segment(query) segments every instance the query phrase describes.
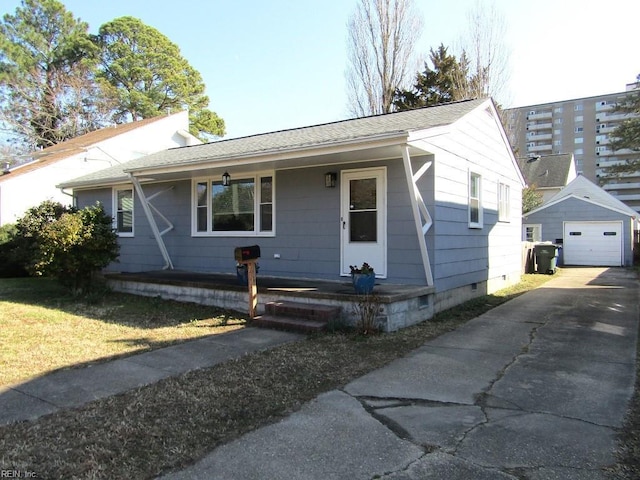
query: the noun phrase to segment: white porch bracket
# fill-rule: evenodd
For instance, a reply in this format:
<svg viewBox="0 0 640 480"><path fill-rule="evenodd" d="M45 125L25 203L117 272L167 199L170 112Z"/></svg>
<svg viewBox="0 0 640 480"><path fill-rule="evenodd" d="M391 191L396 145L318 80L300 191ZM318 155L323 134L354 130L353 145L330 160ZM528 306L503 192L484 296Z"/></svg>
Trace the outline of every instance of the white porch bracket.
<svg viewBox="0 0 640 480"><path fill-rule="evenodd" d="M405 173L408 189L410 195L411 205L417 233L420 250L426 280L429 287L434 285L433 279L427 247L426 240L426 235L433 224L432 218L427 208L417 185L417 182L432 165L432 162L427 162L419 168L415 175L412 168L408 145L402 146L402 155Z"/></svg>
<svg viewBox="0 0 640 480"><path fill-rule="evenodd" d="M147 197L147 202L152 210L166 223L167 227L159 233L163 236L170 231L174 229L174 225L151 203L152 200L161 195L169 191L173 190L174 186L172 186L164 190L157 192L151 196Z"/></svg>
<svg viewBox="0 0 640 480"><path fill-rule="evenodd" d="M168 269L173 270L174 268L168 251L162 238L162 235L173 228L173 227L164 216L160 215L170 225L170 229L160 232L152 212L152 208L157 211L149 202L149 199L146 197L138 179L131 174L128 174L131 180L138 196L140 200L154 237L165 262L163 269ZM157 192L152 198L163 192Z"/></svg>

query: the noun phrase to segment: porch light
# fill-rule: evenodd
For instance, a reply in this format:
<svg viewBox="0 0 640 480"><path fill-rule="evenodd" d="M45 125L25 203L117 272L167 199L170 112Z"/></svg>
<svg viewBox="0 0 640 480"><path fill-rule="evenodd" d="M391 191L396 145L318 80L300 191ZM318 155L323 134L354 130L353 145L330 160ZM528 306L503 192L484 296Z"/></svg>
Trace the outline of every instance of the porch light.
<svg viewBox="0 0 640 480"><path fill-rule="evenodd" d="M222 184L225 188L226 187L230 186L230 176L228 172L226 170L222 176Z"/></svg>
<svg viewBox="0 0 640 480"><path fill-rule="evenodd" d="M336 172L329 172L325 173L325 187L328 188L333 188L336 186L337 174Z"/></svg>

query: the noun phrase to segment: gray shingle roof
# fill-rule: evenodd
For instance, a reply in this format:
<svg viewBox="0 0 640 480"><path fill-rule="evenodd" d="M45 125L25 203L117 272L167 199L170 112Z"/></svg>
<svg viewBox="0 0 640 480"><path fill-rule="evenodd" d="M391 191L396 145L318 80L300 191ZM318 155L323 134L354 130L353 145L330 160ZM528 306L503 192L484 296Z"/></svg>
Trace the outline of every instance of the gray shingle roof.
<svg viewBox="0 0 640 480"><path fill-rule="evenodd" d="M372 139L381 136L406 133L429 128L451 124L484 103L488 99L477 99L394 113L353 119L226 140L222 140L200 145L176 148L163 151L133 160L124 164L81 177L64 183L61 187L78 187L124 181L128 178L126 172L142 172L151 169L213 163L235 157L245 157L258 156L270 153L293 151L306 148L320 148L345 142Z"/></svg>
<svg viewBox="0 0 640 480"><path fill-rule="evenodd" d="M567 180L573 158L573 154L557 154L518 159L518 164L528 185L540 188L563 187L567 184Z"/></svg>

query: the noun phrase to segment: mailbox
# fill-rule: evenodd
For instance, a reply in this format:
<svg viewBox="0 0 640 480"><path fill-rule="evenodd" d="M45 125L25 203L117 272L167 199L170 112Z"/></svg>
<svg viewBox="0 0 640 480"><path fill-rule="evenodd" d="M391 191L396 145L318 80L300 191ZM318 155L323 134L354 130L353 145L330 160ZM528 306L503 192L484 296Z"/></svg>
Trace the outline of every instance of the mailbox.
<svg viewBox="0 0 640 480"><path fill-rule="evenodd" d="M235 260L240 263L246 262L247 261L254 260L260 257L260 248L257 244L252 246L238 247L235 248Z"/></svg>

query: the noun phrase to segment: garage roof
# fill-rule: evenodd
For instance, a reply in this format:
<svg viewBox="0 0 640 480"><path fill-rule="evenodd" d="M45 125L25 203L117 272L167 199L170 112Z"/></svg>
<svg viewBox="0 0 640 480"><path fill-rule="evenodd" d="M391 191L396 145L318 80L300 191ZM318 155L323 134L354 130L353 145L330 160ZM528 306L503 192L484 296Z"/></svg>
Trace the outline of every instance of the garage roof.
<svg viewBox="0 0 640 480"><path fill-rule="evenodd" d="M638 213L600 187L588 180L583 175L579 175L570 183L559 192L538 208L527 213L526 216L536 213L565 200L569 198L574 198L594 204L629 216L635 219Z"/></svg>

